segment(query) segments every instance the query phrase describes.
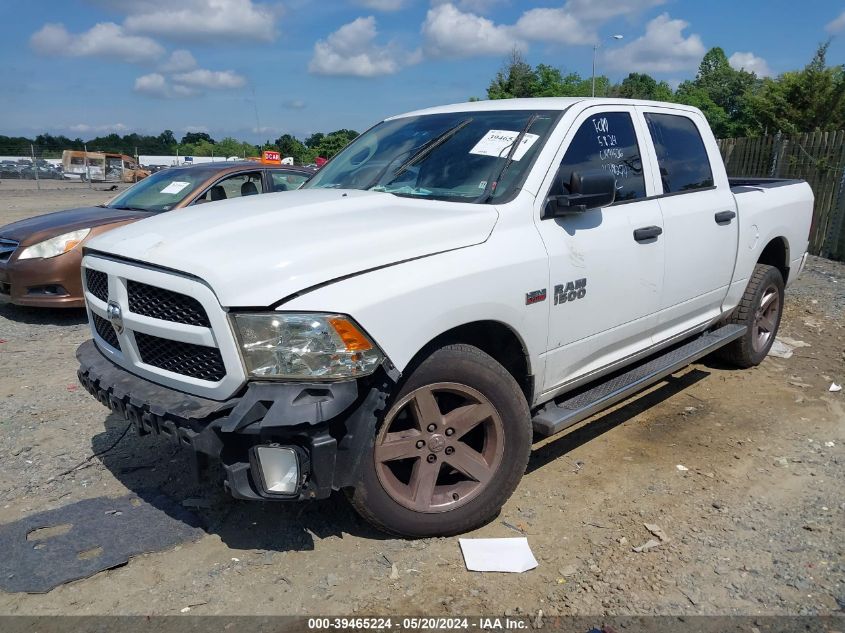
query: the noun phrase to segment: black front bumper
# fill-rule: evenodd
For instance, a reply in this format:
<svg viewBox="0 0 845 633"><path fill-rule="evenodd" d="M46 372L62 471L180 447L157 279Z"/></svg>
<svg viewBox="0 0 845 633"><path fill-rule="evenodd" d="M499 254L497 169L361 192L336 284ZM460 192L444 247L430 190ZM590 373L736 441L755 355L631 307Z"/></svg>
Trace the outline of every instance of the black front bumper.
<svg viewBox="0 0 845 633"><path fill-rule="evenodd" d="M180 392L141 378L115 365L100 352L90 339L77 349L79 382L99 401L131 422L140 436L154 432L168 437L176 445L188 448L194 456L197 473L203 476L213 462L220 462L225 473L224 486L237 499L278 499L263 490L251 467L250 452L253 447L273 443L297 447L305 457L298 492L292 499L316 499L328 497L332 490L355 486L359 478L362 458L370 454L378 416L383 411L390 384L388 376L377 374L366 381L346 381L329 383L277 382L250 382L241 395L221 402Z"/></svg>

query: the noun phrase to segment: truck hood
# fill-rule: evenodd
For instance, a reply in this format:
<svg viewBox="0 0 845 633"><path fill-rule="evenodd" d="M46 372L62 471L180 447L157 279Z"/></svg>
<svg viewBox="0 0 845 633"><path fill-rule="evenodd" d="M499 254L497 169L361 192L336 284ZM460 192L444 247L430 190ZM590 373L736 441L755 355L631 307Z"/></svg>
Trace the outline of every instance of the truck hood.
<svg viewBox="0 0 845 633"><path fill-rule="evenodd" d="M247 197L205 204L172 213L163 214L98 236L89 242L87 250L107 253L191 274L207 282L225 307L261 307L270 305L307 288L375 268L485 242L499 217L492 206L405 198L386 193L331 189L314 189Z"/></svg>
<svg viewBox="0 0 845 633"><path fill-rule="evenodd" d="M23 245L27 245L72 231L84 228L91 228L131 220L151 217L153 214L149 212L115 209L95 206L59 211L41 215L19 221L0 227L0 237L14 239Z"/></svg>

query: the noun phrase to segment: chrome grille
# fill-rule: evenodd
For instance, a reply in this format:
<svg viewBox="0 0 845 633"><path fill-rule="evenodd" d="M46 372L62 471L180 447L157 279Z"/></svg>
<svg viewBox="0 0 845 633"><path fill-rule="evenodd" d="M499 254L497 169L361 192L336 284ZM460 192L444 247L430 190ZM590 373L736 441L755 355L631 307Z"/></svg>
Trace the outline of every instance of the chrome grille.
<svg viewBox="0 0 845 633"><path fill-rule="evenodd" d="M225 368L222 357L218 349L184 342L165 339L135 331L135 339L142 362L165 370L203 380L214 381L221 380L225 375Z"/></svg>
<svg viewBox="0 0 845 633"><path fill-rule="evenodd" d="M205 327L210 327L208 316L200 303L192 297L132 280L127 280L127 287L129 307L132 312L153 318L190 325Z"/></svg>
<svg viewBox="0 0 845 633"><path fill-rule="evenodd" d="M13 253L17 248L20 242L13 240L4 238L0 238L0 262L8 261Z"/></svg>
<svg viewBox="0 0 845 633"><path fill-rule="evenodd" d="M108 299L108 279L107 274L93 269L85 268L86 278L86 284L89 292L106 303Z"/></svg>
<svg viewBox="0 0 845 633"><path fill-rule="evenodd" d="M98 335L107 343L112 347L118 350L121 349L116 333L110 322L96 314L93 314L94 327Z"/></svg>
<svg viewBox="0 0 845 633"><path fill-rule="evenodd" d="M221 401L231 397L242 387L247 377L240 359L239 351L226 312L208 285L189 275L101 255L85 254L82 263L86 302L91 331L101 352L115 364L143 378L164 386L188 393ZM119 332L113 326L118 322L123 325Z"/></svg>

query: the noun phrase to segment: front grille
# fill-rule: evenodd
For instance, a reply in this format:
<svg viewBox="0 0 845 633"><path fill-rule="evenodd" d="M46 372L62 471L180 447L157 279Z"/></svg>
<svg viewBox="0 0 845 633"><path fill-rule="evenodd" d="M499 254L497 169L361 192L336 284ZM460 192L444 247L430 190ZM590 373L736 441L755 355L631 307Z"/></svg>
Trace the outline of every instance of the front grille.
<svg viewBox="0 0 845 633"><path fill-rule="evenodd" d="M209 319L202 305L194 298L183 294L130 280L127 285L129 307L131 312L157 319L197 326L210 327Z"/></svg>
<svg viewBox="0 0 845 633"><path fill-rule="evenodd" d="M9 260L13 252L18 248L19 242L9 239L4 238L0 238L0 262L4 262Z"/></svg>
<svg viewBox="0 0 845 633"><path fill-rule="evenodd" d="M108 279L107 274L101 271L85 268L86 278L86 284L89 292L102 301L106 302L108 299Z"/></svg>
<svg viewBox="0 0 845 633"><path fill-rule="evenodd" d="M98 335L107 343L112 347L118 350L121 349L116 333L110 322L96 314L92 313L95 329Z"/></svg>
<svg viewBox="0 0 845 633"><path fill-rule="evenodd" d="M135 332L135 338L139 354L143 363L165 370L195 378L215 382L224 378L226 373L222 357L218 349L172 340Z"/></svg>

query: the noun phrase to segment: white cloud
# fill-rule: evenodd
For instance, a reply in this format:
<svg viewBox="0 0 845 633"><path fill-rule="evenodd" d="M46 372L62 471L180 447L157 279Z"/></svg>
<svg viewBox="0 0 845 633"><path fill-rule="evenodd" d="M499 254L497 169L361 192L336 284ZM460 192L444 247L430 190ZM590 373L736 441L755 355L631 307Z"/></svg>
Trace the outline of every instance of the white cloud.
<svg viewBox="0 0 845 633"><path fill-rule="evenodd" d="M407 5L407 0L356 0L356 4L371 10L387 12L392 12L397 11L403 8Z"/></svg>
<svg viewBox="0 0 845 633"><path fill-rule="evenodd" d="M120 25L110 22L97 23L90 29L78 34L69 33L63 24L51 23L46 24L30 37L30 45L38 54L72 57L100 57L105 59L133 63L144 63L153 61L161 57L165 52L163 47L155 41L147 37L128 35Z"/></svg>
<svg viewBox="0 0 845 633"><path fill-rule="evenodd" d="M757 56L750 52L735 52L728 60L731 67L737 70L743 70L754 73L759 77L767 77L773 74L766 60Z"/></svg>
<svg viewBox="0 0 845 633"><path fill-rule="evenodd" d="M605 23L611 19L622 16L632 16L651 8L665 4L668 0L629 0L622 2L615 0L570 0L564 5L564 10L575 17L580 21L594 26Z"/></svg>
<svg viewBox="0 0 845 633"><path fill-rule="evenodd" d="M316 42L313 55L309 65L309 72L316 74L342 76L372 77L397 73L402 66L418 62L420 54L405 52L392 43L382 47L374 43L378 34L374 16L361 17L341 27L323 40Z"/></svg>
<svg viewBox="0 0 845 633"><path fill-rule="evenodd" d="M838 33L845 30L845 10L839 16L830 22L825 26L826 31L832 34Z"/></svg>
<svg viewBox="0 0 845 633"><path fill-rule="evenodd" d="M577 17L563 8L559 9L549 8L536 8L527 11L520 17L513 29L519 36L527 40L551 42L574 45L591 43L596 38L593 30L582 25Z"/></svg>
<svg viewBox="0 0 845 633"><path fill-rule="evenodd" d="M134 86L135 92L150 97L163 99L184 98L195 96L199 94L197 90L186 86L173 84L163 75L159 73L151 73L136 78Z"/></svg>
<svg viewBox="0 0 845 633"><path fill-rule="evenodd" d="M122 123L118 123L97 125L92 125L80 123L68 126L68 130L75 133L88 133L121 132L129 130L128 126Z"/></svg>
<svg viewBox="0 0 845 633"><path fill-rule="evenodd" d="M241 75L229 70L221 71L213 71L206 69L196 69L185 73L180 73L173 75L173 80L175 84L202 89L233 89L241 87L246 84L246 79Z"/></svg>
<svg viewBox="0 0 845 633"><path fill-rule="evenodd" d="M505 25L497 25L491 20L475 14L463 12L451 3L445 3L430 8L422 27L422 32L424 39L424 51L428 56L438 58L455 58L490 55L504 55L514 48L526 48L526 43L515 34L513 28Z"/></svg>
<svg viewBox="0 0 845 633"><path fill-rule="evenodd" d="M280 14L279 5L258 4L250 0L182 0L176 3L171 0L137 0L133 2L119 2L116 7L128 14L124 22L126 30L181 41L212 41L219 43L229 40L270 41L276 37L276 22Z"/></svg>
<svg viewBox="0 0 845 633"><path fill-rule="evenodd" d="M173 51L167 60L160 66L159 71L164 72L172 73L185 72L191 70L197 67L197 62L193 55L187 50L179 49Z"/></svg>
<svg viewBox="0 0 845 633"><path fill-rule="evenodd" d="M603 56L605 65L623 72L642 72L661 73L693 68L698 65L706 51L700 37L695 33L685 37L683 32L690 24L680 19L672 19L667 13L663 13L647 23L645 34L625 46L605 51Z"/></svg>
<svg viewBox="0 0 845 633"><path fill-rule="evenodd" d="M304 100L300 99L290 99L292 100L287 100L282 103L282 107L287 109L296 110L300 110L306 108L307 104Z"/></svg>
<svg viewBox="0 0 845 633"><path fill-rule="evenodd" d="M452 4L462 11L466 11L478 14L485 14L489 12L498 5L509 3L511 0L432 0L432 5L446 4L447 3Z"/></svg>
<svg viewBox="0 0 845 633"><path fill-rule="evenodd" d="M501 0L433 0L422 28L425 41L424 49L428 56L451 58L505 54L515 47L523 49L531 42L543 42L561 45L585 45L598 41L597 29L609 20L623 16L632 16L652 7L664 4L668 0L569 0L558 8L539 7L525 10L514 24L499 24L481 15Z"/></svg>

